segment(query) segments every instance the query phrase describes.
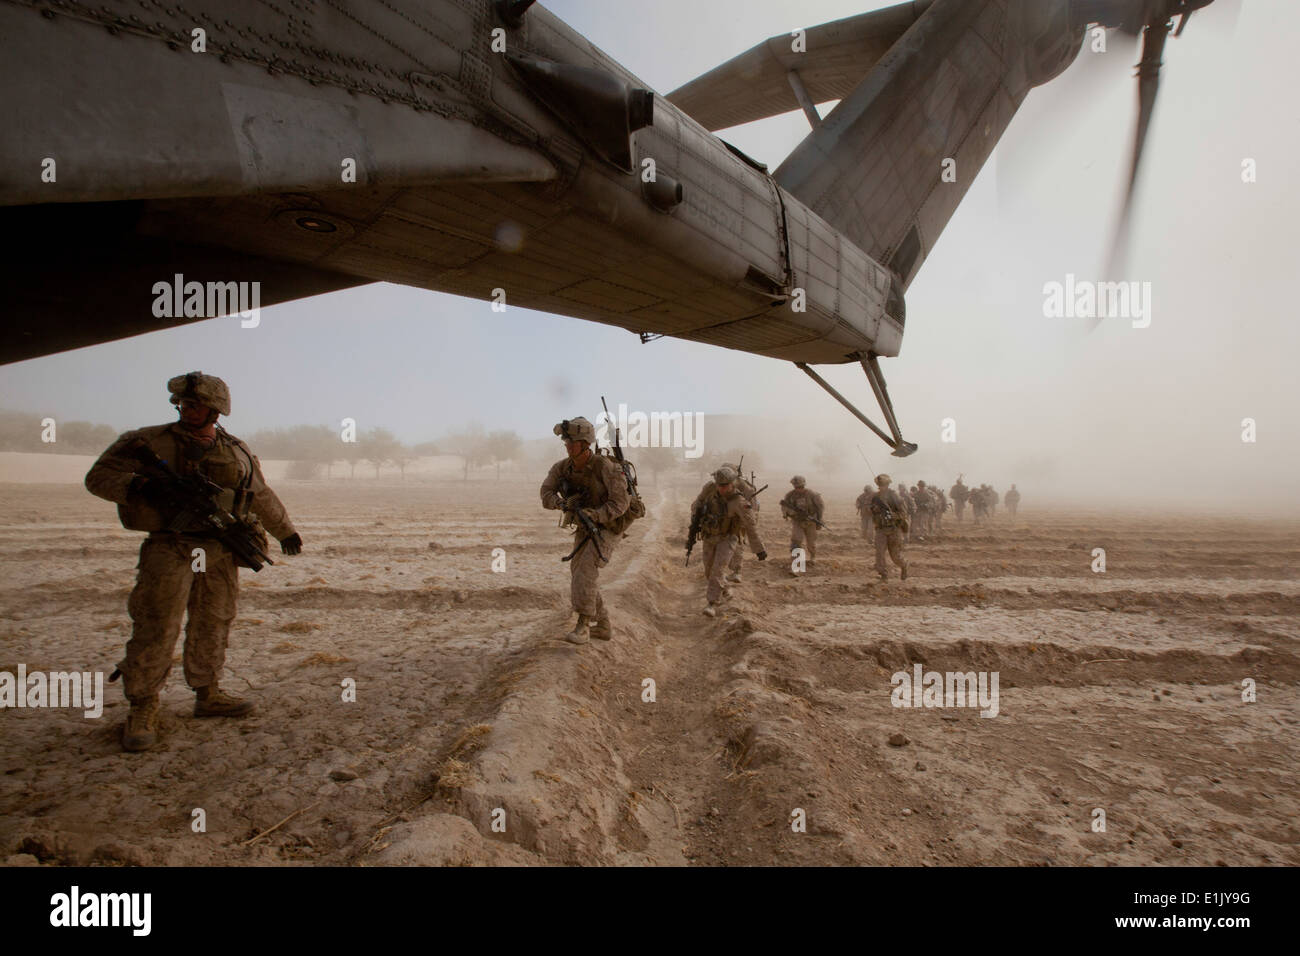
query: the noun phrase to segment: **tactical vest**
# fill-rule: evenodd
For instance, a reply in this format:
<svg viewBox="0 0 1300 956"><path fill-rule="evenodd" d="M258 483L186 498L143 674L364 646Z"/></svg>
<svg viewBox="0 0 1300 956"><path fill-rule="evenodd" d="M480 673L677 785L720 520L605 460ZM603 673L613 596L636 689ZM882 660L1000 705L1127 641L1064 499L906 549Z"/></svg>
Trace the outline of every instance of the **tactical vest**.
<svg viewBox="0 0 1300 956"><path fill-rule="evenodd" d="M575 469L572 460L566 460L562 468L560 478L560 494L566 498L575 494L579 495L578 507L594 509L602 507L607 503L609 496L607 482L626 480L623 470L614 459L597 454L592 456L586 468L579 470ZM645 508L639 496L630 496L628 511L610 521L602 523L601 527L613 534L622 534L635 519L645 515Z"/></svg>
<svg viewBox="0 0 1300 956"><path fill-rule="evenodd" d="M796 515L794 520L810 521L814 518L821 519L817 512L816 500L813 493L804 488L791 489L784 501L786 507L792 510L802 511L802 517Z"/></svg>
<svg viewBox="0 0 1300 956"><path fill-rule="evenodd" d="M732 513L730 507L730 499L725 499L716 491L716 487L705 497L700 524L700 533L706 537L720 536L741 533L743 524L738 516Z"/></svg>
<svg viewBox="0 0 1300 956"><path fill-rule="evenodd" d="M252 498L250 488L254 471L252 454L243 443L218 426L214 445L205 449L180 437L171 427L144 438L151 449L183 476L197 471L222 488L222 492L216 497L217 504L241 521L248 521ZM126 529L153 533L167 529L175 518L175 514L165 514L141 498L118 506L119 518ZM211 530L205 525L199 524L189 530L200 532Z"/></svg>
<svg viewBox="0 0 1300 956"><path fill-rule="evenodd" d="M886 532L890 531L901 530L902 517L899 513L889 502L888 498L878 493L872 498L870 506L877 528Z"/></svg>

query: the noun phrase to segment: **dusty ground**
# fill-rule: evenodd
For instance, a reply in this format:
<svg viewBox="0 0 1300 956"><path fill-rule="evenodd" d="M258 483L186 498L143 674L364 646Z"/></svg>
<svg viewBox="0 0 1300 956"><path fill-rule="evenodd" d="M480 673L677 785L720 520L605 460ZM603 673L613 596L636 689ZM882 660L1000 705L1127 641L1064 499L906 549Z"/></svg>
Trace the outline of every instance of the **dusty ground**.
<svg viewBox="0 0 1300 956"><path fill-rule="evenodd" d="M977 531L966 524L910 549L915 574L907 583L874 584L851 504L858 488L825 488L830 526L813 571L795 578L786 563L747 561L745 579L718 620L703 618L699 558L682 568L685 509L695 486L647 491L652 517L637 524L606 574L617 636L578 649L557 639L568 626L565 537L536 505L535 482L380 482L278 485L307 542L304 554L245 577L225 685L256 697L260 712L244 721L194 721L179 665L168 680L162 748L149 754L123 755L116 740L126 709L114 684L102 720L63 710L0 711L0 858L10 862L198 864L314 863L605 864L1300 864L1300 694L1300 523L1029 511ZM0 670L112 670L129 630L125 609L139 537L117 527L112 508L73 485L0 485ZM971 709L894 709L889 675L916 662L937 671L999 671L1000 715L987 720ZM778 559L787 540L779 518L765 510L761 524ZM1092 548L1107 548L1107 573L1091 573ZM341 702L341 681L356 679L357 703ZM1242 703L1242 679L1256 680L1258 702ZM1094 807L1106 810L1107 832L1091 831ZM206 811L206 833L191 831L193 809ZM505 549L506 572L490 570L495 547ZM794 809L806 812L807 832L792 832ZM643 703L643 679L655 681L657 701Z"/></svg>

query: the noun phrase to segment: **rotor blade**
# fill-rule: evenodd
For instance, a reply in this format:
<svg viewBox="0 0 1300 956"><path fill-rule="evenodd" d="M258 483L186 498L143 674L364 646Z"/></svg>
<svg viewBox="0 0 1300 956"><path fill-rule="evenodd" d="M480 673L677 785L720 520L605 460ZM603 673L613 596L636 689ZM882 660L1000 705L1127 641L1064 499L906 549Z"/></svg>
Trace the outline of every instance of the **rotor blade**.
<svg viewBox="0 0 1300 956"><path fill-rule="evenodd" d="M1115 278L1123 264L1128 242L1133 200L1146 140L1159 87L1159 74L1165 42L1170 30L1170 22L1152 24L1146 29L1143 39L1143 55L1138 67L1139 91L1138 89L1139 111L1129 176L1110 254L1107 274Z"/></svg>
<svg viewBox="0 0 1300 956"><path fill-rule="evenodd" d="M1010 135L1006 136L995 151L998 200L1003 211L1009 211L1023 182L1051 170L1055 162L1052 156L1053 144L1062 142L1075 127L1102 108L1097 104L1105 97L1104 89L1120 76L1121 65L1130 66L1137 55L1137 41L1113 28L1105 33L1105 51L1096 51L1092 34L1088 33L1075 62L1059 77L1031 92L1018 113Z"/></svg>

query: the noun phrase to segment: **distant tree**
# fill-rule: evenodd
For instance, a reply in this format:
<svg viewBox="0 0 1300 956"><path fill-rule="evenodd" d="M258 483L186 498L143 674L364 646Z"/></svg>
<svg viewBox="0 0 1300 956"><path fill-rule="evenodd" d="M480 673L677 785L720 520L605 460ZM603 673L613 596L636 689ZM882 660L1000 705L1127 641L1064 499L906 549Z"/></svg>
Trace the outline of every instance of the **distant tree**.
<svg viewBox="0 0 1300 956"><path fill-rule="evenodd" d="M674 471L682 465L683 457L679 450L667 447L648 447L627 451L628 456L641 473L648 471L653 477L653 481L657 486L661 473Z"/></svg>
<svg viewBox="0 0 1300 956"><path fill-rule="evenodd" d="M439 455L441 453L436 442L426 441L412 446L410 450L416 457L430 457Z"/></svg>
<svg viewBox="0 0 1300 956"><path fill-rule="evenodd" d="M396 462L403 450L400 442L388 429L376 427L361 435L358 443L361 447L361 457L369 462L375 469L375 475L377 479L381 468L385 463Z"/></svg>
<svg viewBox="0 0 1300 956"><path fill-rule="evenodd" d="M305 459L325 468L327 478L332 475L332 466L340 456L340 441L338 432L328 426L321 425L317 426L298 426L303 430L301 434L301 453Z"/></svg>
<svg viewBox="0 0 1300 956"><path fill-rule="evenodd" d="M813 463L817 470L824 473L833 474L841 472L845 465L845 458L840 441L833 439L821 439L816 442L817 452L813 458Z"/></svg>
<svg viewBox="0 0 1300 956"><path fill-rule="evenodd" d="M318 477L321 467L320 463L308 460L297 459L291 461L285 473L286 477L293 480L313 480Z"/></svg>
<svg viewBox="0 0 1300 956"><path fill-rule="evenodd" d="M522 444L522 439L515 431L494 431L487 436L485 442L485 450L496 467L496 478L500 479L500 467L503 462L515 461L519 455Z"/></svg>
<svg viewBox="0 0 1300 956"><path fill-rule="evenodd" d="M342 442L342 457L348 464L350 468L350 478L355 479L355 469L360 461L366 459L366 453L363 447L362 440L359 436L357 441L349 442Z"/></svg>
<svg viewBox="0 0 1300 956"><path fill-rule="evenodd" d="M286 428L263 429L252 434L248 439L250 445L260 458L287 460L294 463L287 473L290 478L307 479L316 476L323 466L329 474L335 459L340 455L338 434L326 425L297 425Z"/></svg>
<svg viewBox="0 0 1300 956"><path fill-rule="evenodd" d="M58 425L56 434L57 440L54 446L64 453L75 454L100 454L116 439L118 432L110 426L82 421L71 421Z"/></svg>
<svg viewBox="0 0 1300 956"><path fill-rule="evenodd" d="M402 479L404 480L406 467L416 461L419 456L415 451L413 447L399 443L396 451L391 460L399 469Z"/></svg>
<svg viewBox="0 0 1300 956"><path fill-rule="evenodd" d="M39 417L17 412L3 411L0 415L0 450L9 451L26 451L35 450L32 444L39 445Z"/></svg>
<svg viewBox="0 0 1300 956"><path fill-rule="evenodd" d="M108 425L78 420L63 420L54 415L7 411L0 411L0 450L19 452L61 454L101 454L118 436L118 430ZM47 430L42 423L45 418L54 418L54 442L44 442L41 437Z"/></svg>
<svg viewBox="0 0 1300 956"><path fill-rule="evenodd" d="M448 436L439 443L442 448L462 458L463 480L467 480L470 468L476 468L490 461L491 455L488 447L487 436L482 425L473 422L466 430Z"/></svg>

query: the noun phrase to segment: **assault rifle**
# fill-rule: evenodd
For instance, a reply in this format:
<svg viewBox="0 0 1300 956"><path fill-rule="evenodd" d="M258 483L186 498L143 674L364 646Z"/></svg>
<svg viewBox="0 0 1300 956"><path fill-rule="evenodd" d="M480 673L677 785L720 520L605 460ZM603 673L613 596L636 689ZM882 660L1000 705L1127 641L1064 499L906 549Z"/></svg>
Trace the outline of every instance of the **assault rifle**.
<svg viewBox="0 0 1300 956"><path fill-rule="evenodd" d="M128 447L130 454L142 463L151 484L157 484L162 499L177 512L166 530L181 533L191 530L196 523L203 523L225 547L238 559L238 563L257 572L266 564L275 564L263 549L259 535L250 524L239 520L215 502L224 489L198 472L183 477L165 460L159 457L141 438Z"/></svg>
<svg viewBox="0 0 1300 956"><path fill-rule="evenodd" d="M800 520L811 521L823 530L829 530L825 524L817 518L806 512L800 507L791 505L787 506Z"/></svg>
<svg viewBox="0 0 1300 956"><path fill-rule="evenodd" d="M604 396L600 396L604 410L607 424L613 423L614 429L614 441L613 446L614 456L619 463L627 483L627 489L630 497L638 497L636 469L634 465L626 459L621 448L619 427L611 416Z"/></svg>
<svg viewBox="0 0 1300 956"><path fill-rule="evenodd" d="M704 509L701 507L693 511L686 544L686 566L689 566L689 561L691 553L698 539L701 529L702 519L704 515Z"/></svg>
<svg viewBox="0 0 1300 956"><path fill-rule="evenodd" d="M575 490L567 478L561 478L558 491L565 500L565 508L566 514L570 514L577 520L584 530L585 536L562 561L569 562L589 540L593 546L600 561L606 560L600 548L597 530L593 521L583 512L580 502L573 501L574 507L570 508L568 506L576 495Z"/></svg>

